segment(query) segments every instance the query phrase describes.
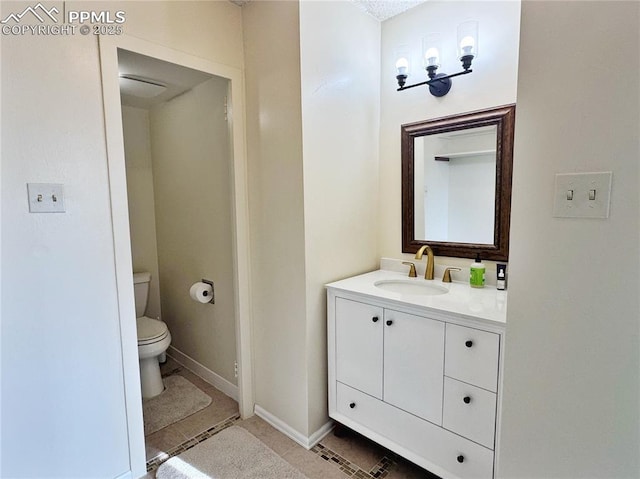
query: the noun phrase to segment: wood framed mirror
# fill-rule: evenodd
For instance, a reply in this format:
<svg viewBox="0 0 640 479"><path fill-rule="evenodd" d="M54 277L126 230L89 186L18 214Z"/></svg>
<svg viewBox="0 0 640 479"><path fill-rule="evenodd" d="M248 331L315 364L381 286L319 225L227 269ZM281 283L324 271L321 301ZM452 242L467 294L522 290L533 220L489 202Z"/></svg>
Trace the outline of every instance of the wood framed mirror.
<svg viewBox="0 0 640 479"><path fill-rule="evenodd" d="M494 108L401 125L402 195L402 252L415 253L422 245L429 244L435 255L470 258L475 258L478 253L482 259L508 261L515 108L513 104Z"/></svg>

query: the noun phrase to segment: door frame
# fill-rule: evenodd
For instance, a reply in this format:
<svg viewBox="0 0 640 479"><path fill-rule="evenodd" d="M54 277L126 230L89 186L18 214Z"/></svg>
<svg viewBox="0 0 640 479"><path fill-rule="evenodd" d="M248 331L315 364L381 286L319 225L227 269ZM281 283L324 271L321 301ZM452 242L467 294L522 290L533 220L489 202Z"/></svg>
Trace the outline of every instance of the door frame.
<svg viewBox="0 0 640 479"><path fill-rule="evenodd" d="M243 74L240 69L213 62L170 48L126 35L113 36L99 36L99 43L104 109L106 144L112 221L118 307L122 352L122 362L130 457L131 477L140 477L146 474L146 463L138 357L132 270L122 117L119 86L117 49L123 49L221 77L229 80L229 100L228 110L231 132L231 145L233 248L235 295L236 352L238 364L238 394L240 415L244 418L254 414L254 400L252 374L250 267L247 161L245 143L244 91Z"/></svg>

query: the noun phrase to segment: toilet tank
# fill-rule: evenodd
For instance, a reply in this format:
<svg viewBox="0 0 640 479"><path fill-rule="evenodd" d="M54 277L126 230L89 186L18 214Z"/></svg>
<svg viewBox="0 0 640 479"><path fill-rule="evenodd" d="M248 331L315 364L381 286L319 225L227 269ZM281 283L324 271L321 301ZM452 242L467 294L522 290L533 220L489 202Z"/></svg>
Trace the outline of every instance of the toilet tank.
<svg viewBox="0 0 640 479"><path fill-rule="evenodd" d="M151 274L147 272L141 272L133 274L136 316L137 318L143 316L145 312L148 300L149 286L151 278Z"/></svg>

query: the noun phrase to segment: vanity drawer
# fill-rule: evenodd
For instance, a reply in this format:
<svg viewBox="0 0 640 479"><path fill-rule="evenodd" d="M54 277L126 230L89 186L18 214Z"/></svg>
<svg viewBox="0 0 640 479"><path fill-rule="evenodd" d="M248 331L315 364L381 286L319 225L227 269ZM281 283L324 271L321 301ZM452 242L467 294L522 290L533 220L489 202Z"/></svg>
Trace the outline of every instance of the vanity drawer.
<svg viewBox="0 0 640 479"><path fill-rule="evenodd" d="M341 383L337 383L337 413L354 422L346 422L346 425L368 436L373 432L392 442L380 441L382 445L389 448L402 455L405 451L401 449L397 451L396 445L419 456L425 460L415 460L417 464L444 478L478 478L487 479L493 477L493 451L439 427L431 423L374 398ZM337 416L338 422L343 418Z"/></svg>
<svg viewBox="0 0 640 479"><path fill-rule="evenodd" d="M496 394L474 386L449 378L445 376L444 387L443 427L493 450L494 448L496 409Z"/></svg>
<svg viewBox="0 0 640 479"><path fill-rule="evenodd" d="M446 328L445 353L445 375L480 387L497 393L497 388L499 353L499 334L492 333L458 325L447 323Z"/></svg>

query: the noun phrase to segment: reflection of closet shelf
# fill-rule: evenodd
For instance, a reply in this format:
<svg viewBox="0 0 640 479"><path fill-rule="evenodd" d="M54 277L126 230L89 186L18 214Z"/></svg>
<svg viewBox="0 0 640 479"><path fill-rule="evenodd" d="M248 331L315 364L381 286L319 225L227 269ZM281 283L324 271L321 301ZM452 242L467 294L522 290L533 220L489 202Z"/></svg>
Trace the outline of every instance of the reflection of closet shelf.
<svg viewBox="0 0 640 479"><path fill-rule="evenodd" d="M479 156L496 155L496 149L491 149L489 150L483 150L464 152L449 153L445 153L438 155L434 157L435 161L450 161L451 159L472 157Z"/></svg>

